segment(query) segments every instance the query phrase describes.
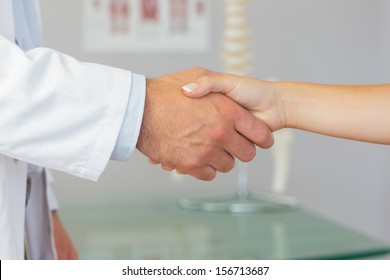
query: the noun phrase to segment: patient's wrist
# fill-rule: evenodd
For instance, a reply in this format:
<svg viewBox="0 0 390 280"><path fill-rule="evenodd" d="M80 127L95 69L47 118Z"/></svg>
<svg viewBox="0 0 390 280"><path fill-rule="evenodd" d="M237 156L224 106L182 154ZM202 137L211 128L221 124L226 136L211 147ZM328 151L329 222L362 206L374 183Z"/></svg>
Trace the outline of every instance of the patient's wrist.
<svg viewBox="0 0 390 280"><path fill-rule="evenodd" d="M274 131L290 126L291 118L291 114L290 110L291 106L290 94L288 92L288 85L284 82L276 82L267 82L267 93L271 96L274 113L273 113L275 120L276 127L273 128Z"/></svg>

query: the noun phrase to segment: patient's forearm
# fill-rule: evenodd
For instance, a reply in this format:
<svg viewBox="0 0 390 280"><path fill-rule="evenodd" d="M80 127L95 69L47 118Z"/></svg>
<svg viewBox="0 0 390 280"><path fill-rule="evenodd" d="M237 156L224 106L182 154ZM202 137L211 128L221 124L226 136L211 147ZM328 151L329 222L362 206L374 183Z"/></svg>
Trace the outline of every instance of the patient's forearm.
<svg viewBox="0 0 390 280"><path fill-rule="evenodd" d="M274 84L276 90L275 93L283 100L286 116L286 126L333 136L363 141L386 144L390 144L390 85L354 86L323 85L306 83L292 82L282 82Z"/></svg>

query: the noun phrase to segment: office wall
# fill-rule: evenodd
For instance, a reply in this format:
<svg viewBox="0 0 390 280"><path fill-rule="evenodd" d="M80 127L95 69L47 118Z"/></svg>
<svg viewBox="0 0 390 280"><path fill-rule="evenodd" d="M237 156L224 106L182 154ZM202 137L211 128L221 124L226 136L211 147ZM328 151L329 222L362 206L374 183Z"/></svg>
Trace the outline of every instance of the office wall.
<svg viewBox="0 0 390 280"><path fill-rule="evenodd" d="M390 68L390 6L389 1L355 0L293 0L251 0L248 9L253 34L254 68L253 75L260 77L274 77L283 80L297 80L322 83L365 84L390 82ZM296 196L305 207L331 219L390 242L390 148L386 146L355 142L298 131L294 131L292 163L288 194ZM42 12L46 45L72 55L80 60L101 63L132 70L151 77L198 65L218 70L222 14L220 1L212 0L213 12L211 34L212 48L205 54L162 54L110 53L97 55L84 52L81 47L81 0L42 0ZM136 152L127 163L111 162L98 183L82 180L56 171L57 189L60 199L88 199L92 196L122 195L148 195L182 193L200 194L235 188L236 171L226 174L221 174L212 182L203 182L187 177L177 181L158 167L148 165L145 157ZM259 150L257 158L249 165L250 184L253 189L269 190L272 173L272 152Z"/></svg>

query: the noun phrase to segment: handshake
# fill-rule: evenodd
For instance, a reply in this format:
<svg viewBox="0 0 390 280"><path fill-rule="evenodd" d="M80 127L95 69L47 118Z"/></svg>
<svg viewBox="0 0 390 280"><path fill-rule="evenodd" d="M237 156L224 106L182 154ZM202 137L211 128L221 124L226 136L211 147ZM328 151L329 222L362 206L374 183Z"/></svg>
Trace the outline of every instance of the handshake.
<svg viewBox="0 0 390 280"><path fill-rule="evenodd" d="M282 128L287 127L353 140L390 145L390 84L372 85L330 85L296 82L270 82L259 79L213 72L200 68L195 68L147 81L147 89L145 111L137 148L148 157L151 163L160 164L164 170L175 170L179 173L191 175L202 180L211 180L216 176L216 172L228 172L234 167L235 157L244 162L252 160L256 153L255 145L266 149L273 145L273 132Z"/></svg>
<svg viewBox="0 0 390 280"><path fill-rule="evenodd" d="M189 70L167 75L156 79L147 80L147 89L143 121L137 145L138 149L154 164L160 163L163 169L168 171L176 169L179 174L188 174L202 180L211 180L215 177L217 172L229 172L234 166L236 158L244 162L250 162L256 155L256 146L269 149L273 144L273 137L272 133L280 123L280 116L271 115L279 112L278 108L273 108L272 99L266 101L270 104L264 104L269 110L254 106L260 96L244 98L247 94L239 90L239 83L243 77L219 74L200 68L194 68Z"/></svg>

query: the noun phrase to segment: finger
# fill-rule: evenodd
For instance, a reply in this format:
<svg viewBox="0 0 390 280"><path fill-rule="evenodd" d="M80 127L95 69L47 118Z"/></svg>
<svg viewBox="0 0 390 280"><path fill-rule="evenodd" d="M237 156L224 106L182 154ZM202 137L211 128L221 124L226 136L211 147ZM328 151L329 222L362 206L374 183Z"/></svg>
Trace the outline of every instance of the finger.
<svg viewBox="0 0 390 280"><path fill-rule="evenodd" d="M159 162L151 159L152 158L148 158L148 162L153 165L159 164Z"/></svg>
<svg viewBox="0 0 390 280"><path fill-rule="evenodd" d="M166 171L171 171L175 169L175 168L169 165L165 164L161 164L162 169Z"/></svg>
<svg viewBox="0 0 390 280"><path fill-rule="evenodd" d="M209 165L206 166L201 168L193 169L187 171L183 170L185 171L179 169L179 173L180 172L183 174L187 174L192 176L198 179L206 181L210 181L214 179L216 176L216 169Z"/></svg>
<svg viewBox="0 0 390 280"><path fill-rule="evenodd" d="M248 162L252 160L255 156L256 154L256 148L252 142L243 136L239 133L235 131L234 131L228 141L226 141L224 147L226 151L227 152L237 158L241 161L244 162Z"/></svg>
<svg viewBox="0 0 390 280"><path fill-rule="evenodd" d="M221 74L213 73L215 74L210 74L206 76L199 78L196 82L188 84L182 87L183 91L185 95L194 98L198 98L206 95L210 93L222 93L227 94L232 91L232 90L237 84L237 79L231 79L232 75L225 74Z"/></svg>
<svg viewBox="0 0 390 280"><path fill-rule="evenodd" d="M233 156L229 153L224 151L213 157L209 164L211 166L216 170L220 172L224 173L228 172L233 169L235 164L235 160Z"/></svg>
<svg viewBox="0 0 390 280"><path fill-rule="evenodd" d="M243 109L238 111L238 116L234 122L235 128L238 132L258 146L262 148L270 148L274 142L274 138L271 129L262 121L258 119L246 110Z"/></svg>

